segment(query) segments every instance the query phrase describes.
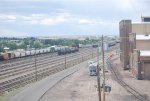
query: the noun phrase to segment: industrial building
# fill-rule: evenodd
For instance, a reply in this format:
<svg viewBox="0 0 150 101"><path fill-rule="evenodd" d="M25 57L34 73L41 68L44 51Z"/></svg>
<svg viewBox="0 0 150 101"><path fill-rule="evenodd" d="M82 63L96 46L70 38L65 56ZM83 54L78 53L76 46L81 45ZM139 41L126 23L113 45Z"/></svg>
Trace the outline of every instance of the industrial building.
<svg viewBox="0 0 150 101"><path fill-rule="evenodd" d="M150 51L143 51L135 49L133 55L132 65L131 70L132 73L135 78L139 79L143 80L141 79L146 79L150 80Z"/></svg>
<svg viewBox="0 0 150 101"><path fill-rule="evenodd" d="M143 22L137 23L132 23L131 20L123 20L119 23L120 29L120 52L121 50L120 56L120 60L122 65L124 69L130 69L133 74L133 76L137 78L138 79L150 79L150 47L148 47L150 44L150 22L148 22L148 18L149 20L150 18L146 17L146 19L143 17L141 17L141 21Z"/></svg>
<svg viewBox="0 0 150 101"><path fill-rule="evenodd" d="M136 33L130 33L129 36L129 48L130 46L129 53L129 58L130 56L129 63L130 69L132 73L134 76L135 77L138 79L150 79L150 47L148 47L150 44L150 36L148 35L149 36L145 35L136 35Z"/></svg>
<svg viewBox="0 0 150 101"><path fill-rule="evenodd" d="M133 32L132 31L132 27L131 20L122 20L122 22L121 20L119 24L120 36L120 52L121 50L120 58L122 65L123 68L125 69L129 69L129 33Z"/></svg>

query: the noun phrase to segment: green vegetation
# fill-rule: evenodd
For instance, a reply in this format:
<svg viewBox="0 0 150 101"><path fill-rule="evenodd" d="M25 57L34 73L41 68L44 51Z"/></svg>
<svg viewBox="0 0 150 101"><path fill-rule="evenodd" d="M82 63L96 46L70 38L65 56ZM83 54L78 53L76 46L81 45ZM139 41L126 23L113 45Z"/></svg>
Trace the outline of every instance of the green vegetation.
<svg viewBox="0 0 150 101"><path fill-rule="evenodd" d="M68 46L82 44L92 44L97 42L99 40L93 39L89 39L88 36L85 40L71 39L39 39L31 37L25 38L13 38L1 37L0 40L0 52L4 52L4 47L8 47L9 49L10 50L23 49L27 50L25 49L32 48L43 48L55 45L61 45L66 46L66 45Z"/></svg>
<svg viewBox="0 0 150 101"><path fill-rule="evenodd" d="M33 47L37 49L38 48L43 48L44 47L43 43L42 43L38 40L36 40L35 42L34 40Z"/></svg>

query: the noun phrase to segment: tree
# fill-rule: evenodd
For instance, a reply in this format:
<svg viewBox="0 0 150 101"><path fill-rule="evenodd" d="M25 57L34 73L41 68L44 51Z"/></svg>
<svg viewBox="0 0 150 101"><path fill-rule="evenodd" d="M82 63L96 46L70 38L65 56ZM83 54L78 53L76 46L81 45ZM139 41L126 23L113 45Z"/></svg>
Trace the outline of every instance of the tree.
<svg viewBox="0 0 150 101"><path fill-rule="evenodd" d="M4 52L4 47L0 46L0 52Z"/></svg>
<svg viewBox="0 0 150 101"><path fill-rule="evenodd" d="M36 41L34 41L33 47L36 48L41 48L42 46L41 41L40 43L37 39Z"/></svg>
<svg viewBox="0 0 150 101"><path fill-rule="evenodd" d="M14 50L17 49L17 44L16 43L12 43L10 42L5 46L9 47L10 50Z"/></svg>
<svg viewBox="0 0 150 101"><path fill-rule="evenodd" d="M27 45L22 41L20 45L17 47L21 49L26 49L27 47Z"/></svg>

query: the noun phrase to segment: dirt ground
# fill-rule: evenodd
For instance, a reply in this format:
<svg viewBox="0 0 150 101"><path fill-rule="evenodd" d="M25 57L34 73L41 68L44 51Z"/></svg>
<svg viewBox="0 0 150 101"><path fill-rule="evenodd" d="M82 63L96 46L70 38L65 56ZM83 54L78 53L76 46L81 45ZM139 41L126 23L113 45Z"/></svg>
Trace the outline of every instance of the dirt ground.
<svg viewBox="0 0 150 101"><path fill-rule="evenodd" d="M98 101L97 81L97 77L95 76L90 76L88 75L88 71L87 64L83 64L83 67L77 72L66 78L56 85L51 89L42 97L40 101ZM106 93L106 101L138 101L129 93L121 86L114 80L114 78L109 70L109 68L105 67L108 69L108 73L106 73L106 85L108 85L112 87L112 91L110 93ZM103 99L103 94L102 97ZM101 79L102 81L102 78Z"/></svg>
<svg viewBox="0 0 150 101"><path fill-rule="evenodd" d="M47 91L42 97L40 100L41 101L98 101L97 81L97 77L95 76L89 76L88 71L87 63L83 62L85 63L81 63L80 68L81 69L64 79L57 84L52 88ZM110 72L109 67L108 68L105 64L107 71L108 69L108 73L106 73L106 85L112 86L111 87L112 89L110 93L106 93L106 100L104 101L138 101L138 100L123 88L114 78L113 74ZM134 78L133 77L129 71L125 71L120 67L120 63L119 58L114 61L115 65L116 63L116 68L118 69L122 76L123 80L133 87L134 88L142 93L143 95L148 96L149 96L150 92L150 88L149 90L148 87L150 84L150 82L146 80L137 80ZM101 78L101 82L102 84L102 79L104 78ZM103 99L103 94L102 97Z"/></svg>
<svg viewBox="0 0 150 101"><path fill-rule="evenodd" d="M133 88L137 90L136 91L140 92L142 95L149 99L150 99L150 91L149 87L150 85L150 81L148 80L137 80L133 75L131 72L132 71L126 70L127 71L123 70L123 69L120 64L120 60L118 59L114 61L114 62L118 68L118 69L122 75L124 81Z"/></svg>
<svg viewBox="0 0 150 101"><path fill-rule="evenodd" d="M98 96L97 87L96 89L97 81L96 83L97 77L95 76L89 76L88 74L88 70L87 65L83 65L79 71L73 74L67 78L63 80L58 84L47 92L42 98L40 101L98 101Z"/></svg>
<svg viewBox="0 0 150 101"><path fill-rule="evenodd" d="M106 74L106 85L112 86L111 87L112 89L110 93L106 93L106 101L140 101L138 100L133 96L129 93L119 84L118 83L115 78L113 74L111 73L109 69L109 68L108 66L108 70L109 72L107 73Z"/></svg>

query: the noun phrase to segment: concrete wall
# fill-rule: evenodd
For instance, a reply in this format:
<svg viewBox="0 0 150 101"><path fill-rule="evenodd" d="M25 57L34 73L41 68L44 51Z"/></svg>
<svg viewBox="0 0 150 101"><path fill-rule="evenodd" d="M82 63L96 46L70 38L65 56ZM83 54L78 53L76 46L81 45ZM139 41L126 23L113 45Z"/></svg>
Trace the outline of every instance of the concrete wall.
<svg viewBox="0 0 150 101"><path fill-rule="evenodd" d="M133 53L135 48L136 50L136 43L135 39L136 37L136 33L129 33L129 55L130 53L129 58L130 58L129 63L130 68L134 67L133 66Z"/></svg>
<svg viewBox="0 0 150 101"><path fill-rule="evenodd" d="M149 44L150 46L150 40L136 40L136 33L130 33L129 36L129 50L130 48L129 53L133 53L134 48L135 49L142 50L150 50Z"/></svg>
<svg viewBox="0 0 150 101"><path fill-rule="evenodd" d="M144 79L150 80L150 56L142 56L138 57L140 58L140 64L141 68L140 66L141 70L140 68L141 75L141 78Z"/></svg>
<svg viewBox="0 0 150 101"><path fill-rule="evenodd" d="M133 50L135 51L131 54L133 55L131 62L130 61L131 68L130 68L133 75L136 79L142 79L140 80L145 79L150 80L150 56L140 56L140 51L136 49Z"/></svg>
<svg viewBox="0 0 150 101"><path fill-rule="evenodd" d="M133 53L133 50L136 49L136 33L129 33L129 46L130 50L129 48L129 53Z"/></svg>
<svg viewBox="0 0 150 101"><path fill-rule="evenodd" d="M132 23L132 33L141 34L149 33L150 35L150 23Z"/></svg>
<svg viewBox="0 0 150 101"><path fill-rule="evenodd" d="M136 50L136 48L132 54L133 58L132 56L132 62L129 63L133 63L131 65L131 69L132 73L135 78L138 78L138 65L139 67L138 62L139 50Z"/></svg>
<svg viewBox="0 0 150 101"><path fill-rule="evenodd" d="M150 40L136 40L136 49L143 50L150 50Z"/></svg>
<svg viewBox="0 0 150 101"><path fill-rule="evenodd" d="M144 79L146 79L150 80L150 61L148 62L144 62Z"/></svg>

